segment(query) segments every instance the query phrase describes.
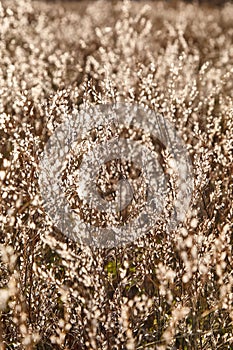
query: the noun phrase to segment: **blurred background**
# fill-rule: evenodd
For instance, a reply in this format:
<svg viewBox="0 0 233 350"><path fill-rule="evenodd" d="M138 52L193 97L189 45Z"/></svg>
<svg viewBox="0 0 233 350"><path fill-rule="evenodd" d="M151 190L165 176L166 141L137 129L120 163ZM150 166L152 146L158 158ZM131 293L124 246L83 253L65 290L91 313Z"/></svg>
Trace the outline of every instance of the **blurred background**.
<svg viewBox="0 0 233 350"><path fill-rule="evenodd" d="M190 3L206 4L216 6L220 6L225 4L226 3L232 3L233 1L231 0L183 0L183 2ZM52 3L50 2L63 3L71 3L86 2L86 3L98 1L99 0L40 0L42 1ZM148 3L159 2L156 0L149 1L143 0L131 0L129 1L134 1ZM162 1L173 4L180 2L179 0L162 0ZM117 0L107 0L109 1L116 2Z"/></svg>

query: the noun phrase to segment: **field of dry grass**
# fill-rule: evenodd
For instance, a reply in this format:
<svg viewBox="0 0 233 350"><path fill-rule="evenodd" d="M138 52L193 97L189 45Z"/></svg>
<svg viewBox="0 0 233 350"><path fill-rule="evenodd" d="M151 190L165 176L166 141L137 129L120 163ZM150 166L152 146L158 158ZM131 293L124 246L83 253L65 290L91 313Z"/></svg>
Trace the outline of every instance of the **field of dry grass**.
<svg viewBox="0 0 233 350"><path fill-rule="evenodd" d="M17 349L36 350L166 350L233 350L233 260L232 255L233 185L233 5L229 3L219 8L178 2L174 5L164 2L134 2L102 1L63 6L27 0L0 0L0 227L0 350ZM88 247L62 234L45 211L38 182L38 164L46 143L55 130L73 110L80 111L91 105L125 103L147 107L160 114L173 125L186 145L193 167L194 189L185 220L176 229L168 231L162 219L144 235L126 246L100 249ZM97 138L84 141L95 146L99 131L95 130ZM73 208L80 209L83 203L74 199ZM166 160L166 149L159 155ZM69 186L68 175L62 180Z"/></svg>

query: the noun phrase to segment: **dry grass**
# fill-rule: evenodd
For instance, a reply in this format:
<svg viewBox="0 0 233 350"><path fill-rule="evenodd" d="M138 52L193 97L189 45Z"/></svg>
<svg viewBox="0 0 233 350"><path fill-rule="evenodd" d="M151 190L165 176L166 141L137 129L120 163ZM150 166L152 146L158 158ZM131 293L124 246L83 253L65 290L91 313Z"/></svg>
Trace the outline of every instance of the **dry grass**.
<svg viewBox="0 0 233 350"><path fill-rule="evenodd" d="M227 4L219 9L181 3L174 6L160 2L151 2L151 7L123 2L93 2L85 5L85 9L75 12L56 6L22 0L0 1L0 146L0 181L1 185L0 220L1 259L0 266L0 349L75 349L197 349L232 349L233 339L232 325L233 317L232 201L233 197L232 167L233 113L233 5ZM58 232L44 211L39 194L37 166L39 157L49 136L63 120L63 112L99 103L113 103L117 101L142 104L157 110L173 123L186 144L193 162L195 185L191 206L185 222L176 230L167 234L162 223L129 246L108 250L99 250L81 246Z"/></svg>

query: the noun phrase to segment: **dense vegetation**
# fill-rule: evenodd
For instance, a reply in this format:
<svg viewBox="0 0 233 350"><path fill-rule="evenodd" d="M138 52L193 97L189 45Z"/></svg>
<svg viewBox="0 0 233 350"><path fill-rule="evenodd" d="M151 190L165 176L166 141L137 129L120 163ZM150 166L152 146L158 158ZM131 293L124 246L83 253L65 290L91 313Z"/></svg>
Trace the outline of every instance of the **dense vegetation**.
<svg viewBox="0 0 233 350"><path fill-rule="evenodd" d="M0 196L0 349L65 349L70 350L93 349L202 349L233 349L233 274L232 242L233 156L232 152L233 128L233 5L227 4L220 9L179 2L173 6L163 2L140 3L100 1L75 6L75 11L60 5L48 5L27 0L9 0L0 2ZM62 123L65 113L91 105L116 102L136 103L155 109L171 122L183 138L192 159L195 187L186 220L175 230L167 233L162 222L147 234L127 246L109 249L96 249L84 246L68 238L58 231L44 210L38 183L38 162L46 142L57 126Z"/></svg>

